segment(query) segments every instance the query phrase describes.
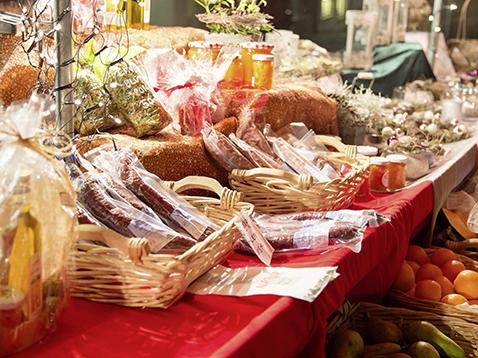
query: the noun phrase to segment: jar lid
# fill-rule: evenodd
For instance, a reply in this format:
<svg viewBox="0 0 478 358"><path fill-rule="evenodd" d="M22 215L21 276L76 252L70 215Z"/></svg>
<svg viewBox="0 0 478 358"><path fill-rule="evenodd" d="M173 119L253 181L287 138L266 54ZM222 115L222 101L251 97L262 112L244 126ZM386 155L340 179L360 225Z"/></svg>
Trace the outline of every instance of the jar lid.
<svg viewBox="0 0 478 358"><path fill-rule="evenodd" d="M357 148L357 152L362 155L368 156L370 157L377 156L378 152L378 148L371 146L358 146Z"/></svg>
<svg viewBox="0 0 478 358"><path fill-rule="evenodd" d="M224 47L224 44L220 42L216 42L198 41L192 41L188 43L188 47L193 48L220 48Z"/></svg>
<svg viewBox="0 0 478 358"><path fill-rule="evenodd" d="M407 156L399 154L390 154L392 155L388 155L387 158L390 162L395 163L401 163L406 164L407 162Z"/></svg>
<svg viewBox="0 0 478 358"><path fill-rule="evenodd" d="M255 61L273 61L274 59L274 55L264 54L256 54L252 56L252 60Z"/></svg>
<svg viewBox="0 0 478 358"><path fill-rule="evenodd" d="M241 48L254 49L271 49L271 51L274 47L274 45L270 43L262 42L244 42L240 44Z"/></svg>
<svg viewBox="0 0 478 358"><path fill-rule="evenodd" d="M370 164L379 165L383 165L388 163L390 161L387 158L374 156L370 158Z"/></svg>

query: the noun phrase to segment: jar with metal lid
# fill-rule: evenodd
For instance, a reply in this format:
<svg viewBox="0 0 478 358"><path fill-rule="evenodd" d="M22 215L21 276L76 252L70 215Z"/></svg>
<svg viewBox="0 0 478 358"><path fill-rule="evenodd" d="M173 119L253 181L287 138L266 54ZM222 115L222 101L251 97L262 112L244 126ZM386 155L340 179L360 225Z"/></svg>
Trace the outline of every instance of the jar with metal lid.
<svg viewBox="0 0 478 358"><path fill-rule="evenodd" d="M215 62L225 44L217 42L197 41L193 41L188 43L188 58L191 59L203 61L210 61Z"/></svg>
<svg viewBox="0 0 478 358"><path fill-rule="evenodd" d="M392 154L387 156L388 163L386 173L384 176L383 181L388 191L392 192L404 188L406 185L406 168L407 158L405 155L397 154Z"/></svg>
<svg viewBox="0 0 478 358"><path fill-rule="evenodd" d="M274 65L274 56L267 54L257 54L252 56L253 62L253 75L252 82L253 88L267 90L272 88L273 77Z"/></svg>
<svg viewBox="0 0 478 358"><path fill-rule="evenodd" d="M387 170L387 164L390 162L386 158L380 157L370 157L369 176L368 180L369 186L369 190L377 192L386 192L387 188L383 180Z"/></svg>
<svg viewBox="0 0 478 358"><path fill-rule="evenodd" d="M268 43L262 42L245 42L241 44L241 57L244 68L244 87L253 87L253 61L252 57L257 54L261 54L268 55L272 54L273 48L274 50L274 45Z"/></svg>

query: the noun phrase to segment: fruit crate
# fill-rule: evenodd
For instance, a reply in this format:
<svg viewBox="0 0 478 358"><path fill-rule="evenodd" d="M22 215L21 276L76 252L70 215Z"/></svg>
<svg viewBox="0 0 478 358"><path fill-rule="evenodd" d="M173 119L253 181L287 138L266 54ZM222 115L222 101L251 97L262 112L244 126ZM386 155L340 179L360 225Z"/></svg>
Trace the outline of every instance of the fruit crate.
<svg viewBox="0 0 478 358"><path fill-rule="evenodd" d="M369 318L376 318L395 323L401 328L410 323L417 321L426 321L432 324L442 332L453 340L464 350L466 357L478 357L478 325L469 322L455 317L441 316L428 312L421 312L403 308L386 307L376 304L363 302L354 304L346 303L330 318L327 327L327 342L329 342L335 333L342 329L352 329L358 332L363 337L367 337L367 326Z"/></svg>
<svg viewBox="0 0 478 358"><path fill-rule="evenodd" d="M454 306L446 303L417 298L406 293L396 290L392 290L389 295L390 302L398 306L419 311L424 311L436 314L442 316L454 317L465 320L478 325L478 309L468 309L458 306ZM466 269L472 270L478 272L478 262L466 256L457 254L458 258L464 265ZM429 256L434 252L434 249L427 249L426 251Z"/></svg>

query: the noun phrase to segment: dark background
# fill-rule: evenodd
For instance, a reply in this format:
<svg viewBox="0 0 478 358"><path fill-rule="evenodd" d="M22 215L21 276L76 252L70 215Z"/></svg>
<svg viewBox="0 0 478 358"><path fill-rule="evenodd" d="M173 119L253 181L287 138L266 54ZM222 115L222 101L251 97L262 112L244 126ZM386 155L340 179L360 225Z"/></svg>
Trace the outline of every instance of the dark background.
<svg viewBox="0 0 478 358"><path fill-rule="evenodd" d="M308 38L332 51L340 50L345 47L346 31L344 12L348 9L361 9L362 0L269 0L266 11L273 16L275 27L279 29L289 29L294 31L304 38ZM201 12L201 8L195 4L193 0L152 0L152 22L161 25L177 25L203 27L194 17L196 13ZM464 0L449 1L443 0L444 5L454 3L460 8L453 12L442 10L442 27L447 38L454 37L456 33L459 11ZM478 26L474 26L478 21L478 1L472 1L468 13L468 37L478 38ZM433 0L428 1L432 4Z"/></svg>
<svg viewBox="0 0 478 358"><path fill-rule="evenodd" d="M294 31L304 38L308 38L332 51L337 51L345 47L346 30L344 14L347 9L360 9L362 5L362 0L269 0L266 11L274 17L273 21L277 29L289 29ZM194 18L196 13L201 12L201 8L191 0L151 0L152 6L152 23L167 26L186 26L205 27ZM465 0L443 0L444 5L455 3L460 8L452 13L448 10L442 10L442 27L446 37L450 38L455 36L458 22L459 10ZM472 1L468 13L468 38L478 38L478 1ZM0 0L0 11L10 5L16 6L16 1L6 0ZM432 6L433 0L428 0Z"/></svg>

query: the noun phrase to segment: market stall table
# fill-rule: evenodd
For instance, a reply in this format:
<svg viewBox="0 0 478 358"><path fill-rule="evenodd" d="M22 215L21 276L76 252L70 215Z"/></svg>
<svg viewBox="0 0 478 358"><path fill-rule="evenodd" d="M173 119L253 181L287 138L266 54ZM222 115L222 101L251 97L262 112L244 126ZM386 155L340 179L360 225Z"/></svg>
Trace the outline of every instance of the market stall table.
<svg viewBox="0 0 478 358"><path fill-rule="evenodd" d="M409 240L425 226L433 208L433 191L431 183L427 182L410 189L395 194L372 196L358 199L353 208L374 208L391 217L391 222L367 231L360 254L355 254L346 248L324 254L310 252L306 255L284 255L274 261L274 265L294 267L329 266L338 265L340 276L328 286L313 304L286 297L267 295L237 298L211 295L201 296L188 294L168 310L156 309L133 309L74 299L58 323L58 330L39 343L18 355L28 357L36 356L49 357L144 356L159 354L166 357L177 356L293 356L303 351L315 356L322 354L326 319L337 309L347 296L358 299L372 296L378 298L386 293L405 255ZM227 262L228 266L235 267L260 264L254 257L234 253Z"/></svg>

